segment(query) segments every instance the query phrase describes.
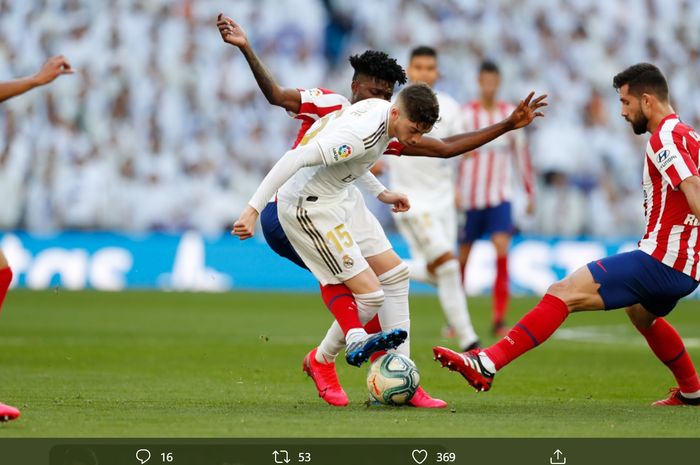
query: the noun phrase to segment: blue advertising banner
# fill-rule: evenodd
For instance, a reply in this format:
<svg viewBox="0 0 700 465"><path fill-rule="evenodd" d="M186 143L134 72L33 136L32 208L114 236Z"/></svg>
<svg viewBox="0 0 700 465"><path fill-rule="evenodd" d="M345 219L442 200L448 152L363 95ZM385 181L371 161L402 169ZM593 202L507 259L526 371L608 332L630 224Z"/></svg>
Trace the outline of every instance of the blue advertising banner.
<svg viewBox="0 0 700 465"><path fill-rule="evenodd" d="M316 291L318 285L310 273L275 255L267 246L260 235L244 242L232 236L206 237L196 232L186 232L180 235L162 234L133 235L103 232L91 233L67 232L46 236L18 232L0 235L0 245L15 271L14 288L46 289L58 286L71 290L90 289L115 291L127 289L152 289L220 292L234 290L281 291ZM550 284L592 260L637 247L633 241L568 240L518 237L514 241L508 262L513 293L541 295ZM467 270L468 294L473 295L489 294L495 275L495 254L490 242L483 241L475 244ZM389 237L401 257L408 257L406 244L398 234ZM431 292L430 286L412 283L412 291Z"/></svg>

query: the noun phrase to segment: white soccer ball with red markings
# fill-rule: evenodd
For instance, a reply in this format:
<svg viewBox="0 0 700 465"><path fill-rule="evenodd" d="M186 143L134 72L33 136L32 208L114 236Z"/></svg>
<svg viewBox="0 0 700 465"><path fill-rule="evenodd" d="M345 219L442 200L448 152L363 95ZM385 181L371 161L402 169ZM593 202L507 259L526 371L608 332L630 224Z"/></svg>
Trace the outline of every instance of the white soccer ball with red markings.
<svg viewBox="0 0 700 465"><path fill-rule="evenodd" d="M389 353L377 359L370 367L367 379L367 385L371 398L383 404L390 405L404 405L412 398L419 386L420 378L419 372L414 362L406 356L395 353Z"/></svg>

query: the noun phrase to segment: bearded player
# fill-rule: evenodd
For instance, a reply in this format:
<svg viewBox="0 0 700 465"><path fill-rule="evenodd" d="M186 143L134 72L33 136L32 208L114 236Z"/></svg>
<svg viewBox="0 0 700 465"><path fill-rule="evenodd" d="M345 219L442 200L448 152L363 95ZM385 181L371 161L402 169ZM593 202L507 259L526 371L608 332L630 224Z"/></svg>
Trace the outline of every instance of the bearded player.
<svg viewBox="0 0 700 465"><path fill-rule="evenodd" d="M690 126L682 122L671 106L667 81L659 69L652 64L640 63L630 67L613 77L613 87L619 91L621 114L630 124L635 134L652 133L646 147L643 180L646 233L639 243L638 249L592 262L551 286L539 304L522 318L501 341L486 349L459 353L440 347L433 348L436 358L442 365L460 373L477 391L489 391L496 373L518 357L547 340L573 311L625 309L632 323L643 336L656 356L673 373L677 386L672 388L668 398L654 402L654 406L700 405L700 380L679 334L664 317L672 311L679 300L693 292L698 286L700 279L700 180L698 172L700 152L700 135Z"/></svg>

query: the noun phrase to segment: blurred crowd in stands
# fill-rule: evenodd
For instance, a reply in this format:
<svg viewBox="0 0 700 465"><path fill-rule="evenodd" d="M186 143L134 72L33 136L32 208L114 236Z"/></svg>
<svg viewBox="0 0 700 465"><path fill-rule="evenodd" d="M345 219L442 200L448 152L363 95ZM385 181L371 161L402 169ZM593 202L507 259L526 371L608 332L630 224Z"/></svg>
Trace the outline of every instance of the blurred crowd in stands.
<svg viewBox="0 0 700 465"><path fill-rule="evenodd" d="M282 85L292 87L325 87L349 95L351 74L346 57L369 48L384 50L405 65L410 48L424 43L439 50L442 78L437 87L464 103L477 97L476 74L481 60L492 59L500 65L503 77L501 98L514 102L532 90L549 94L547 116L526 130L538 180L537 212L531 218L520 212L517 225L526 233L573 237L584 235L610 237L639 235L643 221L641 177L645 136L635 136L621 116L611 76L631 64L642 60L656 63L668 76L674 107L685 121L700 126L700 2L688 0L394 0L369 1L335 0L240 0L233 2L205 0L0 0L0 81L34 73L49 55L64 54L78 72L0 106L0 228L50 232L63 229L140 231L197 229L212 235L226 230L273 163L289 148L299 123L264 100L239 50L223 43L214 24L220 9L243 25L256 51Z"/></svg>

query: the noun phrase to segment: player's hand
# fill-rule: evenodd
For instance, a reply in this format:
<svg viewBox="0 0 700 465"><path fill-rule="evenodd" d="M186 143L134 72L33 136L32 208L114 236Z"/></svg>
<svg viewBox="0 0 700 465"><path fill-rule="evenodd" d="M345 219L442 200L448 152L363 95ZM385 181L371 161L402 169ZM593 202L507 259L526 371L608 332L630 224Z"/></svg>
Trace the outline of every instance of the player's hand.
<svg viewBox="0 0 700 465"><path fill-rule="evenodd" d="M240 48L242 48L248 45L248 41L247 36L244 30L230 18L220 13L217 18L217 26L224 42Z"/></svg>
<svg viewBox="0 0 700 465"><path fill-rule="evenodd" d="M380 194L377 198L382 202L386 204L393 205L392 211L396 213L409 211L410 207L410 203L408 197L404 194L390 191L386 190Z"/></svg>
<svg viewBox="0 0 700 465"><path fill-rule="evenodd" d="M240 240L244 240L253 237L256 223L259 213L250 206L246 206L239 218L234 224L234 227L230 234L238 236Z"/></svg>
<svg viewBox="0 0 700 465"><path fill-rule="evenodd" d="M543 117L544 115L539 109L548 105L545 99L547 98L547 94L540 95L533 100L534 91L527 96L527 98L521 101L508 118L508 120L512 127L512 129L518 129L528 125L537 117Z"/></svg>
<svg viewBox="0 0 700 465"><path fill-rule="evenodd" d="M74 71L67 59L63 55L59 55L50 58L43 64L41 68L34 76L37 85L44 85L49 83L56 79L59 76L65 74L72 74Z"/></svg>

